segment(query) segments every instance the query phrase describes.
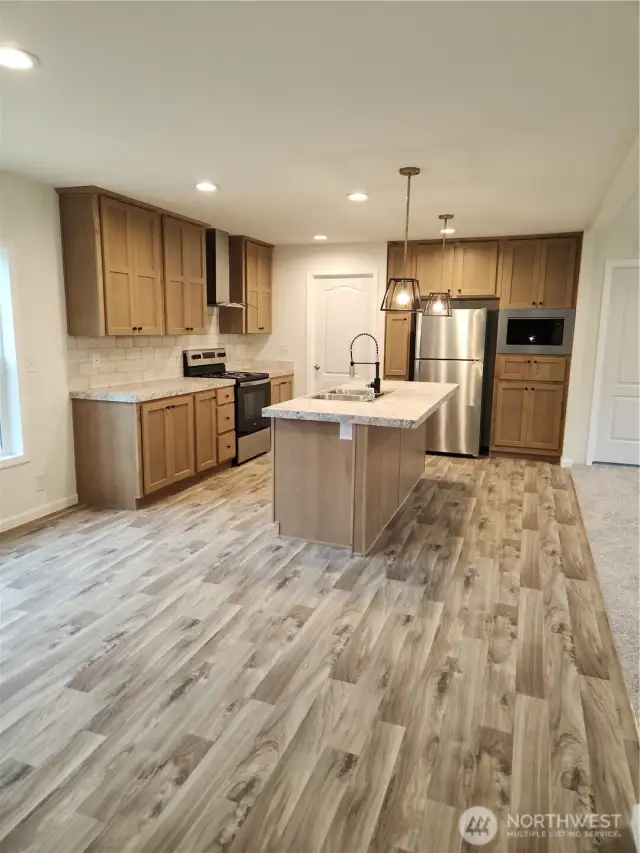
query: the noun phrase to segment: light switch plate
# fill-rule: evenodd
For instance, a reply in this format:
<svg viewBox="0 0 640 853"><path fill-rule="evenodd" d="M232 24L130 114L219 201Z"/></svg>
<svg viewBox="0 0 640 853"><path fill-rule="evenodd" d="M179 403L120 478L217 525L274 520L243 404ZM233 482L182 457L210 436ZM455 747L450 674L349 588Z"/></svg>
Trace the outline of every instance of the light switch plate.
<svg viewBox="0 0 640 853"><path fill-rule="evenodd" d="M339 438L346 440L352 440L353 434L353 427L352 423L346 422L348 423L341 422L339 425Z"/></svg>
<svg viewBox="0 0 640 853"><path fill-rule="evenodd" d="M94 352L91 359L92 367L95 368L99 367L100 363L100 357L99 353Z"/></svg>

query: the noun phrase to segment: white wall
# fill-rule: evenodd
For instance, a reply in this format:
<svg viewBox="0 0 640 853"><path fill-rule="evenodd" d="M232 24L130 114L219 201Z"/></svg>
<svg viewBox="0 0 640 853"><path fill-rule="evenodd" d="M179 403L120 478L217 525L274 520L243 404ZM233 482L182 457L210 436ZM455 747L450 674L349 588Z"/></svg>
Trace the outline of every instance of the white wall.
<svg viewBox="0 0 640 853"><path fill-rule="evenodd" d="M273 259L273 331L259 353L259 357L267 359L290 358L295 361L295 395L307 393L307 278L309 274L348 273L359 273L376 270L378 275L378 302L382 300L386 283L386 243L371 243L312 246L284 246L275 248ZM384 336L384 314L380 312L378 339L382 351ZM287 355L280 350L281 346L288 347Z"/></svg>
<svg viewBox="0 0 640 853"><path fill-rule="evenodd" d="M637 141L609 188L594 219L594 225L585 232L578 289L578 297L570 382L568 396L563 457L565 464L585 464L589 423L593 395L596 349L606 260L640 258L639 234L638 145Z"/></svg>
<svg viewBox="0 0 640 853"><path fill-rule="evenodd" d="M18 359L25 459L10 467L0 466L0 531L76 503L70 404L68 396L65 317L57 195L53 188L6 172L0 172L0 239L8 247ZM43 489L39 488L38 475L43 477Z"/></svg>

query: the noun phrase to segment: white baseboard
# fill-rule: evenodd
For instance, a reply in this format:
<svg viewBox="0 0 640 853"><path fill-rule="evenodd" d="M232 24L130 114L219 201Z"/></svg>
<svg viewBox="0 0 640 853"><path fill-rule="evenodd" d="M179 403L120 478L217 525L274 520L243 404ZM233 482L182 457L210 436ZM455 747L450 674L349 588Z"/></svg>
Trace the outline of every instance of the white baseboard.
<svg viewBox="0 0 640 853"><path fill-rule="evenodd" d="M560 466L563 468L569 468L573 466L573 460L572 460L568 458L562 457L560 461Z"/></svg>
<svg viewBox="0 0 640 853"><path fill-rule="evenodd" d="M78 503L78 498L77 493L63 498L59 499L5 519L0 519L0 532L4 532L14 528L75 505Z"/></svg>

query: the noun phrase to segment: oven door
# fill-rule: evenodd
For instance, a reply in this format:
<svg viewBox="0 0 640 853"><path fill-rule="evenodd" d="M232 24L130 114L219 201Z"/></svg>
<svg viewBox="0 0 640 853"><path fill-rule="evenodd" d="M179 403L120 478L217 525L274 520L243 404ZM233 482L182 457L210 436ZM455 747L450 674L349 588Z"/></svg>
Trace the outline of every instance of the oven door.
<svg viewBox="0 0 640 853"><path fill-rule="evenodd" d="M546 310L542 309L499 310L497 353L528 354L571 355L575 314L575 309Z"/></svg>
<svg viewBox="0 0 640 853"><path fill-rule="evenodd" d="M262 379L241 384L236 387L236 429L238 436L247 435L270 427L270 420L262 415L262 409L270 405L270 379Z"/></svg>

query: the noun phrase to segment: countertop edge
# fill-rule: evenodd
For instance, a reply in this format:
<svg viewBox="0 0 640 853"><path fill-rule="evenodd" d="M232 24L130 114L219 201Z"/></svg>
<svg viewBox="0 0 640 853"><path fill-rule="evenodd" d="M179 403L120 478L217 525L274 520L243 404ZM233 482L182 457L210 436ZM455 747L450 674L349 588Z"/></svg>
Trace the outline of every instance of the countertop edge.
<svg viewBox="0 0 640 853"><path fill-rule="evenodd" d="M283 409L276 405L263 408L262 412L263 416L276 419L300 420L345 423L367 426L380 426L392 428L402 428L409 429L419 427L454 394L459 390L457 384L427 409L416 419L392 418L381 416L356 415L343 413L315 412L309 412Z"/></svg>

